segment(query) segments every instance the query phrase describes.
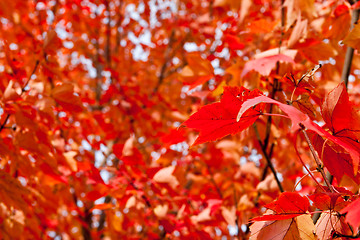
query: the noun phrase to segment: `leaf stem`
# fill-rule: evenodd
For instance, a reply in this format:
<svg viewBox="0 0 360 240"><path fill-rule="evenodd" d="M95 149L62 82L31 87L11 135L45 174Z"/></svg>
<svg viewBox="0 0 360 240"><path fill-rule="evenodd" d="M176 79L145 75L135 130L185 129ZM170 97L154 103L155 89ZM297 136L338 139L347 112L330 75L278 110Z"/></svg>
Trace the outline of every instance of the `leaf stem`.
<svg viewBox="0 0 360 240"><path fill-rule="evenodd" d="M301 182L304 178L312 174L312 173L316 173L316 170L312 171L308 173L301 177L295 185L294 185L293 190L294 192L296 188Z"/></svg>

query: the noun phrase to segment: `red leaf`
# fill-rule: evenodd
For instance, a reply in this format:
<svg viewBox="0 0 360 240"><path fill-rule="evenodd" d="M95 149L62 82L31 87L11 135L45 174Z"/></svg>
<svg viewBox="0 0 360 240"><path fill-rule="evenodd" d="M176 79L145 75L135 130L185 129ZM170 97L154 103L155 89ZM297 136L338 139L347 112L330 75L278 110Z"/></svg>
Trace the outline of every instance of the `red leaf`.
<svg viewBox="0 0 360 240"><path fill-rule="evenodd" d="M345 220L356 229L360 226L360 198L356 200L343 209L339 212L343 214L347 212L347 214Z"/></svg>
<svg viewBox="0 0 360 240"><path fill-rule="evenodd" d="M315 132L321 136L326 138L330 140L334 143L340 146L349 153L353 161L354 169L355 174L358 170L359 161L360 155L358 149L351 144L339 138L332 135L316 124L310 120L310 118L299 110L292 106L285 104L281 103L277 101L262 95L254 98L250 99L243 103L237 117L237 121L241 121L242 115L249 109L258 104L263 103L271 103L276 105L284 112L288 115L292 122L292 131L298 130L301 124L307 129Z"/></svg>
<svg viewBox="0 0 360 240"><path fill-rule="evenodd" d="M338 211L348 204L342 197L343 196L347 194L335 193L327 192L323 192L321 193L316 193L312 195L308 196L311 201L313 201L314 206L319 209L322 210L331 210Z"/></svg>
<svg viewBox="0 0 360 240"><path fill-rule="evenodd" d="M245 46L245 44L241 42L239 38L236 36L229 34L225 34L224 37L224 42L228 43L230 49L235 50L240 50L244 48Z"/></svg>
<svg viewBox="0 0 360 240"><path fill-rule="evenodd" d="M185 141L186 139L184 135L184 129L180 129L172 129L168 132L170 133L161 133L159 134L161 139L162 144L163 142L163 147L167 148L174 144L176 144Z"/></svg>
<svg viewBox="0 0 360 240"><path fill-rule="evenodd" d="M124 143L126 144L117 143L113 145L113 152L117 158L118 158L123 161L124 164L132 166L139 165L143 165L144 163L143 158L141 153L137 148L132 145L133 138L131 137Z"/></svg>
<svg viewBox="0 0 360 240"><path fill-rule="evenodd" d="M286 55L280 54L276 55L270 56L260 58L253 60L248 61L244 66L243 73L242 71L241 77L245 76L246 74L252 70L259 72L262 75L267 76L270 74L271 70L275 68L277 62L280 61L285 62L289 62L295 64L294 60L290 57Z"/></svg>
<svg viewBox="0 0 360 240"><path fill-rule="evenodd" d="M352 112L352 107L350 103L345 84L341 83L333 90L327 95L323 103L322 108L322 114L323 118L327 125L331 130L334 134L345 129L352 129L354 125L354 121L356 117Z"/></svg>
<svg viewBox="0 0 360 240"><path fill-rule="evenodd" d="M340 182L345 175L349 176L352 179L357 183L360 183L359 175L355 176L354 173L354 167L353 162L350 155L346 152L344 152L342 148L328 142L324 145L325 140L321 136L317 136L313 138L313 143L314 147L320 155L324 165L332 175L336 178L337 182Z"/></svg>
<svg viewBox="0 0 360 240"><path fill-rule="evenodd" d="M304 214L306 214L310 205L308 199L302 196L297 193L291 192L283 192L279 197L279 199L269 204L265 205L266 208L273 210L275 214L268 215L264 215L260 217L253 218L251 221L259 221L282 220L289 219Z"/></svg>
<svg viewBox="0 0 360 240"><path fill-rule="evenodd" d="M237 113L244 101L257 96L261 96L261 92L257 90L251 91L243 87L225 87L223 96L220 102L214 103L203 107L197 112L190 116L188 120L183 123L186 126L198 130L200 133L193 145L216 140L231 134L231 136L245 129L255 122L258 117L261 106L245 112L241 121L236 122L236 117Z"/></svg>
<svg viewBox="0 0 360 240"><path fill-rule="evenodd" d="M335 17L338 17L349 12L350 9L348 5L344 4L340 4L342 5L337 6L335 10L334 9L334 13Z"/></svg>
<svg viewBox="0 0 360 240"><path fill-rule="evenodd" d="M351 102L349 100L346 87L344 83L340 83L337 87L328 94L325 99L322 106L322 115L327 127L330 129L334 136L338 137L343 141L349 143L358 152L360 152L360 143L359 145L360 137L360 118L357 112L353 107ZM338 165L342 164L349 165L348 159L349 157L340 150L340 151L333 147L330 151L334 152L331 156L338 156L327 159L329 169L333 168L335 173L336 172L335 168L339 166L341 170L343 168ZM357 162L354 162L354 168L357 173ZM338 173L337 179L341 179L341 177ZM341 162L338 161L341 156ZM348 175L353 178L355 176Z"/></svg>
<svg viewBox="0 0 360 240"><path fill-rule="evenodd" d="M69 83L63 83L63 84L56 86L52 91L52 95L55 101L65 109L69 111L82 112L83 108L82 103L79 97L74 94L74 85Z"/></svg>
<svg viewBox="0 0 360 240"><path fill-rule="evenodd" d="M360 2L355 2L357 3L355 3L350 7L354 10L359 9L360 7Z"/></svg>

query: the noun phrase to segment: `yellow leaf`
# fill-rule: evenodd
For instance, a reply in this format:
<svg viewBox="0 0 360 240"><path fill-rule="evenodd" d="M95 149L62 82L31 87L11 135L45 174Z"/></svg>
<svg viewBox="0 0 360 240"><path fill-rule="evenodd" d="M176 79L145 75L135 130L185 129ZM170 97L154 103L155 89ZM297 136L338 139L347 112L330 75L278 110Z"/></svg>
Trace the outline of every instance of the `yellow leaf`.
<svg viewBox="0 0 360 240"><path fill-rule="evenodd" d="M122 214L116 215L117 214L113 214L110 222L111 223L114 230L120 232L122 231L122 227L123 219L124 218Z"/></svg>
<svg viewBox="0 0 360 240"><path fill-rule="evenodd" d="M215 97L221 95L223 92L224 91L223 87L226 86L226 82L224 81L222 81L217 87L215 90L213 90L211 94Z"/></svg>
<svg viewBox="0 0 360 240"><path fill-rule="evenodd" d="M238 85L242 85L241 76L242 71L243 67L243 62L241 61L236 61L236 62L224 71L232 76L232 82L236 83Z"/></svg>
<svg viewBox="0 0 360 240"><path fill-rule="evenodd" d="M78 170L77 163L76 159L74 158L77 154L77 152L75 151L68 151L70 152L66 152L63 154L65 158L67 163L72 171L76 172Z"/></svg>
<svg viewBox="0 0 360 240"><path fill-rule="evenodd" d="M343 42L345 44L355 49L359 50L360 48L360 24L356 24L352 30L346 37Z"/></svg>

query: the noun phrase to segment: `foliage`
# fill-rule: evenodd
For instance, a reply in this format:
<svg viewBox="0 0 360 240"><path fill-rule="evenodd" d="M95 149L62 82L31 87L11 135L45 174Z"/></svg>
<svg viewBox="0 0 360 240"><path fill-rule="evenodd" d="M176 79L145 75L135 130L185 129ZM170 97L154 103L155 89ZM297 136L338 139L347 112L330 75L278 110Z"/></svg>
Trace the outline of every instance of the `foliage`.
<svg viewBox="0 0 360 240"><path fill-rule="evenodd" d="M359 3L342 0L240 0L177 1L87 0L1 0L0 8L0 239L249 239L306 239L359 238L359 161L360 155L359 74L360 60L359 56L360 24L356 25Z"/></svg>

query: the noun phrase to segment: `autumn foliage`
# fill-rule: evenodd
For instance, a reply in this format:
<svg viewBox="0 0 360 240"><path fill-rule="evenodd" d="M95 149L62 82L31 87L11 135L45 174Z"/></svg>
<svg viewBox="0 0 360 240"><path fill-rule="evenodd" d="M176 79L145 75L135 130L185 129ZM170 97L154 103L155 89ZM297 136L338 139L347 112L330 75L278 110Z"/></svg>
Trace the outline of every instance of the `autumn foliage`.
<svg viewBox="0 0 360 240"><path fill-rule="evenodd" d="M179 0L175 1L165 0L134 1L130 0L0 0L0 239L260 239L360 239L360 171L359 167L360 155L360 25L358 21L360 3L356 1L334 0Z"/></svg>

